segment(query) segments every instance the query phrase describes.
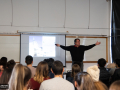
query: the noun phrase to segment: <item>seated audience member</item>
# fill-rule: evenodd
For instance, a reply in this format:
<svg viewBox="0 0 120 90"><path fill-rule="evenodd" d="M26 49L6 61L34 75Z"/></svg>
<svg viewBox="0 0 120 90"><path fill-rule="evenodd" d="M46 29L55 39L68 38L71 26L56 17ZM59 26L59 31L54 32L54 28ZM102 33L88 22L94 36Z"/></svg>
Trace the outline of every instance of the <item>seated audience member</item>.
<svg viewBox="0 0 120 90"><path fill-rule="evenodd" d="M48 66L47 62L43 61L41 61L38 65L36 69L36 73L34 77L30 79L29 85L28 89L37 90L39 90L40 84L45 80L50 79L48 76L49 69Z"/></svg>
<svg viewBox="0 0 120 90"><path fill-rule="evenodd" d="M100 75L99 80L103 82L105 85L109 87L110 75L110 74L106 68L105 69L106 61L106 60L102 58L98 60L98 66L100 71Z"/></svg>
<svg viewBox="0 0 120 90"><path fill-rule="evenodd" d="M96 90L94 83L90 75L86 72L80 72L78 73L77 73L74 79L75 83L75 88L76 86L77 90Z"/></svg>
<svg viewBox="0 0 120 90"><path fill-rule="evenodd" d="M113 62L114 63L110 63L105 67L110 70L109 71L109 72L111 76L113 75L116 68L116 64Z"/></svg>
<svg viewBox="0 0 120 90"><path fill-rule="evenodd" d="M3 72L5 68L6 70L6 64L2 61L0 59L0 78Z"/></svg>
<svg viewBox="0 0 120 90"><path fill-rule="evenodd" d="M10 77L11 77L12 69L6 68L3 72L3 73L0 79L0 84L8 84Z"/></svg>
<svg viewBox="0 0 120 90"><path fill-rule="evenodd" d="M7 62L7 68L13 69L16 64L17 63L13 60L11 60Z"/></svg>
<svg viewBox="0 0 120 90"><path fill-rule="evenodd" d="M15 67L13 69L9 82L9 89L7 90L27 90L27 87L32 74L31 75L31 71L27 66L23 66L22 64L19 64L15 65Z"/></svg>
<svg viewBox="0 0 120 90"><path fill-rule="evenodd" d="M27 57L26 55L25 62L26 63L28 68L30 69L32 73L32 77L34 77L36 70L36 68L32 67L33 61L33 57L29 55Z"/></svg>
<svg viewBox="0 0 120 90"><path fill-rule="evenodd" d="M48 76L51 78L54 78L54 75L51 70L53 62L54 62L54 59L52 58L47 59L43 60L46 61L48 64L49 68L49 72Z"/></svg>
<svg viewBox="0 0 120 90"><path fill-rule="evenodd" d="M2 57L1 60L5 66L6 64L7 66L7 57ZM6 69L6 66L5 67Z"/></svg>
<svg viewBox="0 0 120 90"><path fill-rule="evenodd" d="M67 77L67 80L74 84L74 80L75 76L78 72L81 72L80 66L78 64L74 64L72 67L72 72L70 77Z"/></svg>
<svg viewBox="0 0 120 90"><path fill-rule="evenodd" d="M103 83L100 81L99 82L99 77L100 71L97 65L93 66L87 68L87 73L89 73L93 80L96 88L96 90L108 90L107 86Z"/></svg>
<svg viewBox="0 0 120 90"><path fill-rule="evenodd" d="M73 84L68 81L64 79L63 78L63 74L64 70L63 65L61 61L54 61L53 65L52 66L52 72L54 73L55 77L53 78L42 82L39 90L74 90L74 88Z"/></svg>
<svg viewBox="0 0 120 90"><path fill-rule="evenodd" d="M109 90L120 90L120 80L113 82L110 87Z"/></svg>
<svg viewBox="0 0 120 90"><path fill-rule="evenodd" d="M111 83L112 83L117 80L120 80L120 59L117 59L115 60L116 64L116 69L114 73L111 78Z"/></svg>

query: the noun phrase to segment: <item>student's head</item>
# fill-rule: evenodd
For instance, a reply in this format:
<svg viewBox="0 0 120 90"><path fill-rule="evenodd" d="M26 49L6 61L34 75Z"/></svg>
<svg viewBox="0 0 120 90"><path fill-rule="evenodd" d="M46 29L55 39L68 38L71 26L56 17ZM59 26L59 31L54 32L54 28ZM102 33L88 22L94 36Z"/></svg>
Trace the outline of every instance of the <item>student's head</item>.
<svg viewBox="0 0 120 90"><path fill-rule="evenodd" d="M96 88L96 90L108 90L108 88L105 84L100 81L96 82L94 82L94 84Z"/></svg>
<svg viewBox="0 0 120 90"><path fill-rule="evenodd" d="M7 63L7 57L2 57L0 61L2 62L0 62L5 70Z"/></svg>
<svg viewBox="0 0 120 90"><path fill-rule="evenodd" d="M6 69L6 64L2 61L0 59L0 71L4 71L2 70Z"/></svg>
<svg viewBox="0 0 120 90"><path fill-rule="evenodd" d="M74 64L72 67L72 77L76 77L74 76L79 72L81 72L80 66L78 64Z"/></svg>
<svg viewBox="0 0 120 90"><path fill-rule="evenodd" d="M36 73L34 77L34 80L38 82L38 83L42 83L42 82L45 80L43 79L48 77L48 74L49 70L47 62L43 61L42 61L37 65L36 72Z"/></svg>
<svg viewBox="0 0 120 90"><path fill-rule="evenodd" d="M7 63L7 57L2 57L1 60L2 61L5 63Z"/></svg>
<svg viewBox="0 0 120 90"><path fill-rule="evenodd" d="M11 69L15 66L16 62L13 60L11 60L7 62L7 68L11 68Z"/></svg>
<svg viewBox="0 0 120 90"><path fill-rule="evenodd" d="M10 78L12 71L12 69L10 69L6 68L3 72L1 77L0 80L0 84L8 84L8 82Z"/></svg>
<svg viewBox="0 0 120 90"><path fill-rule="evenodd" d="M48 67L49 65L49 72L51 70L54 60L53 58L49 58Z"/></svg>
<svg viewBox="0 0 120 90"><path fill-rule="evenodd" d="M87 74L88 72L91 77L92 77L96 90L108 90L107 86L101 82L99 80L100 71L97 65L93 65L95 66L91 66L87 68Z"/></svg>
<svg viewBox="0 0 120 90"><path fill-rule="evenodd" d="M22 90L27 87L28 84L31 77L31 70L26 66L21 65L23 64L18 64L14 66L11 76L9 82L9 90Z"/></svg>
<svg viewBox="0 0 120 90"><path fill-rule="evenodd" d="M80 45L80 40L81 39L77 38L74 40L74 44L78 46Z"/></svg>
<svg viewBox="0 0 120 90"><path fill-rule="evenodd" d="M100 58L98 61L98 66L100 67L104 67L106 64L106 60L104 58Z"/></svg>
<svg viewBox="0 0 120 90"><path fill-rule="evenodd" d="M120 90L120 80L113 82L110 87L109 90Z"/></svg>
<svg viewBox="0 0 120 90"><path fill-rule="evenodd" d="M120 59L116 59L115 62L116 62L116 66L119 67L120 67Z"/></svg>
<svg viewBox="0 0 120 90"><path fill-rule="evenodd" d="M52 67L52 72L56 75L62 75L64 70L63 67L63 63L62 62L57 60L58 61L54 61Z"/></svg>
<svg viewBox="0 0 120 90"><path fill-rule="evenodd" d="M34 63L33 62L33 57L29 55L27 57L26 55L25 61L27 65Z"/></svg>
<svg viewBox="0 0 120 90"><path fill-rule="evenodd" d="M87 74L88 72L91 77L92 77L93 81L98 82L99 81L100 71L97 65L93 65L95 66L91 66L87 68Z"/></svg>
<svg viewBox="0 0 120 90"><path fill-rule="evenodd" d="M81 72L77 73L74 80L75 82L75 86L77 89L78 90L95 90L95 86L93 81L90 75L86 72Z"/></svg>

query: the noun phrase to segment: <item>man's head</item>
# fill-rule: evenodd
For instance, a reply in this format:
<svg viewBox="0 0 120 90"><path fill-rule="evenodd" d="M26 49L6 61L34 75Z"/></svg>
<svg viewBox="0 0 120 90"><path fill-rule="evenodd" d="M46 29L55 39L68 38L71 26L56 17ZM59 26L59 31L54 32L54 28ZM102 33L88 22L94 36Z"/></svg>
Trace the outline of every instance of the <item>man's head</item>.
<svg viewBox="0 0 120 90"><path fill-rule="evenodd" d="M81 39L77 38L74 40L74 44L78 46L80 45L80 40Z"/></svg>
<svg viewBox="0 0 120 90"><path fill-rule="evenodd" d="M115 61L118 68L119 66L120 68L120 59L116 59Z"/></svg>
<svg viewBox="0 0 120 90"><path fill-rule="evenodd" d="M100 67L104 67L106 64L106 60L104 58L100 58L98 61L98 66Z"/></svg>
<svg viewBox="0 0 120 90"><path fill-rule="evenodd" d="M29 55L27 57L26 55L25 61L27 65L34 63L33 62L33 57Z"/></svg>
<svg viewBox="0 0 120 90"><path fill-rule="evenodd" d="M55 75L59 75L63 74L64 69L63 68L63 63L60 61L54 61L52 67L52 71Z"/></svg>

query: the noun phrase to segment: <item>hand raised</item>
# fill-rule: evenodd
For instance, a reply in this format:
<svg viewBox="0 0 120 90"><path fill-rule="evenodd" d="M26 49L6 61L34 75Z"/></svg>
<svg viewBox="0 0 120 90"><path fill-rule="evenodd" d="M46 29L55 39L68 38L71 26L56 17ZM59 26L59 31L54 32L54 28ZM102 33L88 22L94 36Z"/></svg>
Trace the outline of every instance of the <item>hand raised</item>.
<svg viewBox="0 0 120 90"><path fill-rule="evenodd" d="M58 47L60 47L60 44L54 44Z"/></svg>
<svg viewBox="0 0 120 90"><path fill-rule="evenodd" d="M97 45L101 44L102 43L97 41L96 44Z"/></svg>

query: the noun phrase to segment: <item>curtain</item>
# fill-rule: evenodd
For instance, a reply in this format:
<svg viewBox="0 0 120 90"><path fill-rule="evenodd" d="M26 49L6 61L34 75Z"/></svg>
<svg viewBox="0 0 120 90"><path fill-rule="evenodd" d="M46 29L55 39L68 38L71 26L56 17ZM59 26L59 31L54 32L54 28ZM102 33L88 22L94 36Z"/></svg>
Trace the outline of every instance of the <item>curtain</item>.
<svg viewBox="0 0 120 90"><path fill-rule="evenodd" d="M112 53L111 51L112 57L112 59L114 63L116 58L120 58L120 0L112 0L112 18L111 31L111 49Z"/></svg>

